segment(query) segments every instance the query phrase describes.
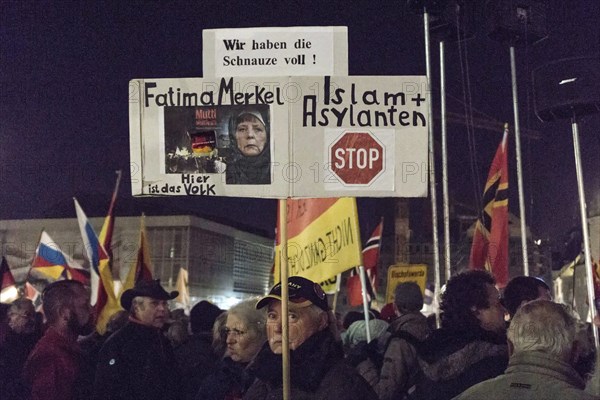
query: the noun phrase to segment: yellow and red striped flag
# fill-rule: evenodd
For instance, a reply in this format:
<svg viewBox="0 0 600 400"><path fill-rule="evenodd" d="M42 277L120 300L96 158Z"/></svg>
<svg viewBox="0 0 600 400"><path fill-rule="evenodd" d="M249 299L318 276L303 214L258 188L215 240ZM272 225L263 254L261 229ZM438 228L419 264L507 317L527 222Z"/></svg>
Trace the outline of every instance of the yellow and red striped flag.
<svg viewBox="0 0 600 400"><path fill-rule="evenodd" d="M143 280L145 281L149 281L153 280L153 268L152 266L149 245L147 239L147 235L145 227L145 217L143 214L141 220L139 245L136 259L130 268L125 281L122 286L121 293L128 289L133 288L136 283Z"/></svg>

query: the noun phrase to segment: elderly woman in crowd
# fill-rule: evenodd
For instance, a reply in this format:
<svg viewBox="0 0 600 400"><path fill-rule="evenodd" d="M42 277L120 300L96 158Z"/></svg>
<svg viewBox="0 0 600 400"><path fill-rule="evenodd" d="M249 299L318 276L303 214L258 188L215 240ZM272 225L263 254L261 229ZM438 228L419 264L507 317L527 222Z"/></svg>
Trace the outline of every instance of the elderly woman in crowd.
<svg viewBox="0 0 600 400"><path fill-rule="evenodd" d="M227 315L224 330L226 337L226 348L225 357L215 371L204 380L197 395L197 400L241 399L247 388L252 384L253 378L248 372L246 367L266 341L266 332L265 328L266 314L264 310L255 309L256 299L250 299L237 304L227 311Z"/></svg>

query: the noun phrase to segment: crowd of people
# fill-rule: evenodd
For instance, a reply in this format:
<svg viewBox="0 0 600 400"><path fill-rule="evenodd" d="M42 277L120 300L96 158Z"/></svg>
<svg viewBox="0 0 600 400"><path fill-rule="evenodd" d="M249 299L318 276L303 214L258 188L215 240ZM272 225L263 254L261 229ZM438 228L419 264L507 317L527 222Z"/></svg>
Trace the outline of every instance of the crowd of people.
<svg viewBox="0 0 600 400"><path fill-rule="evenodd" d="M288 278L288 316L289 380L284 383L284 339L281 283L274 286L264 298L244 300L225 311L207 301L200 301L186 314L181 309L169 310L169 302L179 293L166 291L158 280L140 281L120 297L122 311L113 315L103 336L94 331L88 289L78 282L66 280L49 284L42 293L43 318L28 299L20 299L1 308L0 323L0 398L7 400L77 400L81 399L180 400L284 399L284 390L289 389L291 399L385 400L390 399L600 399L584 389L595 367L596 353L589 325L582 323L568 307L552 301L550 289L543 281L533 277L513 277L501 295L491 274L475 269L455 275L448 282L440 300L440 326L422 314L423 296L418 285L409 281L396 286L393 304L379 312L372 309L367 317L354 310L341 317L334 314L320 285L298 275Z"/></svg>

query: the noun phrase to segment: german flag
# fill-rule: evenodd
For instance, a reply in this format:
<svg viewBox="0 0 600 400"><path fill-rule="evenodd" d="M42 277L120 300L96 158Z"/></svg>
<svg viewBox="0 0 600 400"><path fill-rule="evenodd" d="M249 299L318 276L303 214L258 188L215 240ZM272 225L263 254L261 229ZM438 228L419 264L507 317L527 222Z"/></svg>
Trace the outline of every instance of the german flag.
<svg viewBox="0 0 600 400"><path fill-rule="evenodd" d="M470 269L486 269L493 274L499 287L503 288L508 283L508 243L509 239L508 224L508 165L507 148L508 126L506 123L502 141L497 150L490 169L483 194L483 209L478 219L474 233L470 257Z"/></svg>

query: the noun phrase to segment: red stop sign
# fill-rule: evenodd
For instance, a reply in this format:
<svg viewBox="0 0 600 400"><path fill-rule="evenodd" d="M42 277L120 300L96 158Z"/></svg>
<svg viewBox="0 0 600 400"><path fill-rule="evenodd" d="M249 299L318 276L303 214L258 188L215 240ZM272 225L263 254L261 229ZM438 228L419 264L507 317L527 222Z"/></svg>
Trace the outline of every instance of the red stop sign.
<svg viewBox="0 0 600 400"><path fill-rule="evenodd" d="M384 171L384 146L368 131L357 132L345 131L329 148L329 160L331 164L331 170L339 179L343 184L352 185L369 185Z"/></svg>

